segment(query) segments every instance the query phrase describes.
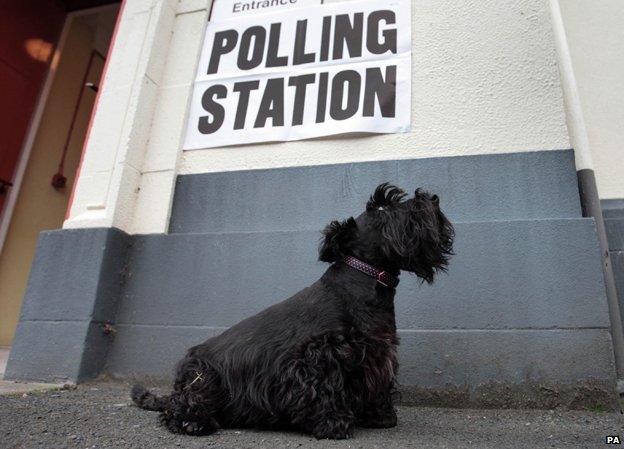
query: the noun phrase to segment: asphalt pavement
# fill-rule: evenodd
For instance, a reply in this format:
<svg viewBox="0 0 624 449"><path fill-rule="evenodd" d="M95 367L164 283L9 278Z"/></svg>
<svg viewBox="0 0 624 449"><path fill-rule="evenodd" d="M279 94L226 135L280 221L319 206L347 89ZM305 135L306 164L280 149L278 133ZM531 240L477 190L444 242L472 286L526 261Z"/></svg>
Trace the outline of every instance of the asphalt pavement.
<svg viewBox="0 0 624 449"><path fill-rule="evenodd" d="M608 435L618 435L624 439L624 418L622 414L597 410L578 411L558 410L486 410L419 407L398 407L399 425L392 429L357 429L353 439L339 441L318 440L294 432L255 431L244 429L221 430L210 436L196 437L171 434L159 425L157 413L141 410L132 405L128 395L129 385L109 382L83 384L77 388L71 389L0 396L0 448L33 448L51 449L62 448L136 448L147 449L174 448L274 449L377 448L383 449L418 448L477 448L482 449L529 448L595 448L624 446L607 446L604 439Z"/></svg>

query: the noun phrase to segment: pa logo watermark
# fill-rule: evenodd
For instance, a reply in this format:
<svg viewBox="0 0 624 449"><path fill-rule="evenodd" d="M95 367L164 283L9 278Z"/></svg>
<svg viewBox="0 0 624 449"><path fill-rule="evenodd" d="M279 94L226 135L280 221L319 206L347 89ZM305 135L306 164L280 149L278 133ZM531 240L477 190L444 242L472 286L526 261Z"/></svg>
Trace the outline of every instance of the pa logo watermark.
<svg viewBox="0 0 624 449"><path fill-rule="evenodd" d="M622 437L621 437L617 435L609 435L605 437L605 444L610 444L621 445L622 443Z"/></svg>

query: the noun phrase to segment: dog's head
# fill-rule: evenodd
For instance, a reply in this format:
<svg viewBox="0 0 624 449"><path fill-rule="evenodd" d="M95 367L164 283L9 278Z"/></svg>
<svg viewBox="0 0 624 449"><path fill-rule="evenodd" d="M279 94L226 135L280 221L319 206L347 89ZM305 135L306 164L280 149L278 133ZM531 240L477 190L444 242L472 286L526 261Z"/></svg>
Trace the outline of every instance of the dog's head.
<svg viewBox="0 0 624 449"><path fill-rule="evenodd" d="M391 271L405 270L414 273L423 280L429 283L433 282L436 271L445 270L452 252L454 233L453 227L440 209L438 197L417 188L413 198L408 198L404 191L387 183L378 186L366 205L366 211L356 218L351 217L343 222L332 221L323 232L324 236L319 249L319 260L327 262L335 262L349 255L353 256L375 266Z"/></svg>

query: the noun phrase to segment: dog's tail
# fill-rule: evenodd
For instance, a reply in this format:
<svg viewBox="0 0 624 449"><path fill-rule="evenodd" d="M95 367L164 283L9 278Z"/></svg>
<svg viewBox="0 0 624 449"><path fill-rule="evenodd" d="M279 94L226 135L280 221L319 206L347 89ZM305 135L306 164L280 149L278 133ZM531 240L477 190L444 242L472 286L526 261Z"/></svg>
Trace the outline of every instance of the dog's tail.
<svg viewBox="0 0 624 449"><path fill-rule="evenodd" d="M157 411L163 411L168 401L169 396L157 396L142 386L137 384L132 387L131 393L131 397L134 403L139 407L146 410Z"/></svg>

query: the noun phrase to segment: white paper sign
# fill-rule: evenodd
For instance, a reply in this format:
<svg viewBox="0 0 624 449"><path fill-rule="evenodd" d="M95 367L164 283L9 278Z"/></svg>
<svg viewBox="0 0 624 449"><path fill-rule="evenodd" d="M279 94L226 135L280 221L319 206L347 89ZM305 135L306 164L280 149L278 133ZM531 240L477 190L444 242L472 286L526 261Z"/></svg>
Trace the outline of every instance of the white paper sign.
<svg viewBox="0 0 624 449"><path fill-rule="evenodd" d="M213 0L210 21L218 21L231 18L239 17L250 14L267 13L277 13L282 12L286 9L318 5L322 4L320 0Z"/></svg>
<svg viewBox="0 0 624 449"><path fill-rule="evenodd" d="M186 150L268 141L285 141L348 133L385 133L408 132L410 127L411 81L411 27L410 0L365 0L333 3L311 8L298 8L275 14L260 14L209 23L199 63L190 109L184 146Z"/></svg>

